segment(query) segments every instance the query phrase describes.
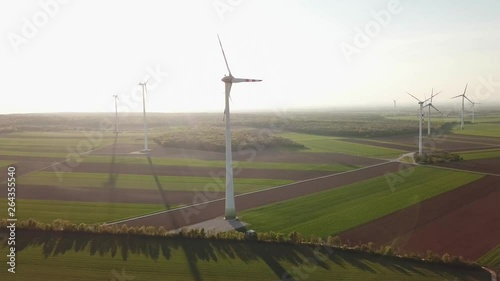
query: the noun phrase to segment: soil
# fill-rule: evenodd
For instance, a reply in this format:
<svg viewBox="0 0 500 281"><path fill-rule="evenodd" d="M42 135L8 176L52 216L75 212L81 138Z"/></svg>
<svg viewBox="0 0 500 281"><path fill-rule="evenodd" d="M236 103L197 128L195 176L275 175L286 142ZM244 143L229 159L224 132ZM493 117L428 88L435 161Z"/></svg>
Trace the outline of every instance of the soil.
<svg viewBox="0 0 500 281"><path fill-rule="evenodd" d="M357 170L294 183L288 185L253 193L244 194L236 196L235 201L238 211L249 209L303 196L317 192L339 187L352 183L363 180L382 175L386 172L397 172L399 164L392 162L386 162L386 163ZM162 226L168 229L176 229L181 227L219 217L224 215L224 200L206 202L212 199L207 194L199 192L193 199L193 203L199 203L199 205L171 211L147 217L134 219L130 220L125 223L130 226L140 226L145 225Z"/></svg>
<svg viewBox="0 0 500 281"><path fill-rule="evenodd" d="M407 253L426 253L427 249L441 256L445 253L452 255L461 256L467 259L474 260L483 255L497 245L500 237L500 199L500 177L492 176L485 177L456 189L425 201L418 204L383 217L343 233L339 236L344 241L367 243L372 242L378 245L391 245L396 249L401 249Z"/></svg>

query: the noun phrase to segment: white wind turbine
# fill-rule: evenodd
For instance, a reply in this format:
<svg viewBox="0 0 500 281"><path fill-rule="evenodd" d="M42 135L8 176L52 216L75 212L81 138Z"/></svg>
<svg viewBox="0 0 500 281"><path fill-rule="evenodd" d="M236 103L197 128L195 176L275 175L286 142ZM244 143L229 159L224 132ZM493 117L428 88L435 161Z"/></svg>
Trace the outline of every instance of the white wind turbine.
<svg viewBox="0 0 500 281"><path fill-rule="evenodd" d="M118 133L118 121L117 108L117 104L119 100L118 95L113 95L114 99L115 109L115 133Z"/></svg>
<svg viewBox="0 0 500 281"><path fill-rule="evenodd" d="M422 127L423 109L423 105L426 101L430 99L430 98L427 99L423 101L417 98L413 95L407 92L406 93L417 100L419 105L419 155L422 155Z"/></svg>
<svg viewBox="0 0 500 281"><path fill-rule="evenodd" d="M396 103L398 99L393 99L394 107L393 117L394 116L396 116L397 109L396 108Z"/></svg>
<svg viewBox="0 0 500 281"><path fill-rule="evenodd" d="M472 106L471 105L472 113L472 123L475 124L475 104L481 104L478 102L472 102L471 100Z"/></svg>
<svg viewBox="0 0 500 281"><path fill-rule="evenodd" d="M146 114L145 97L147 93L147 83L149 79L148 78L145 82L141 82L137 85L140 85L142 89L143 99L143 109L144 135L144 150L141 151L146 152L152 151L148 148L148 140L147 127Z"/></svg>
<svg viewBox="0 0 500 281"><path fill-rule="evenodd" d="M440 113L441 113L432 103L433 97L434 97L441 93L442 92L439 92L435 94L433 94L433 88L431 92L430 102L426 105L423 107L428 107L428 136L432 135L431 134L431 107L433 108Z"/></svg>
<svg viewBox="0 0 500 281"><path fill-rule="evenodd" d="M263 80L257 79L252 79L236 78L232 76L219 35L218 36L219 43L222 52L229 75L222 78L221 81L225 83L225 108L224 112L225 116L225 125L226 159L226 181L225 204L225 220L231 220L236 219L235 203L234 198L233 171L232 166L231 130L230 129L230 115L229 104L230 94L231 88L233 83L248 82L259 82Z"/></svg>
<svg viewBox="0 0 500 281"><path fill-rule="evenodd" d="M464 101L466 98L469 102L473 103L472 102L466 95L465 96L468 84L468 82L465 87L464 92L462 95L458 95L451 98L452 99L460 97L462 97L462 105L461 122L461 130L465 129L464 128Z"/></svg>

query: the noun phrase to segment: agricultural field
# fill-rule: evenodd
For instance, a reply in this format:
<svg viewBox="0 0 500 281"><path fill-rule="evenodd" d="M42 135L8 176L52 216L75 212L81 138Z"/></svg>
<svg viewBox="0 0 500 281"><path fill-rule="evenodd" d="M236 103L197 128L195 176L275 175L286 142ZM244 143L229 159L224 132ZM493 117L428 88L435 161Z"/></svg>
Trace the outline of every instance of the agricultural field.
<svg viewBox="0 0 500 281"><path fill-rule="evenodd" d="M495 137L499 138L500 136L500 121L499 121L495 123L482 123L468 124L466 130L462 130L458 127L455 127L453 131L454 134L468 135L475 136L480 136Z"/></svg>
<svg viewBox="0 0 500 281"><path fill-rule="evenodd" d="M408 171L409 175L399 182L393 179L391 175L377 177L338 188L287 201L269 206L246 211L241 214L241 218L257 230L268 231L289 232L294 230L307 235L315 234L324 237L331 235L337 235L362 224L411 206L458 187L481 178L480 175L421 167L417 167L412 171Z"/></svg>
<svg viewBox="0 0 500 281"><path fill-rule="evenodd" d="M167 176L157 176L130 174L126 174L118 175L114 177L108 173L83 173L73 172L64 174L62 181L52 172L35 172L20 178L19 185L42 186L84 187L95 188L108 188L111 186L114 188L126 189L157 190L157 181L161 182L162 189L169 191L190 191L203 188L206 183L211 181L210 177ZM255 191L275 186L288 184L294 182L291 180L267 179L247 178L236 178L235 183L238 187L237 193L243 193ZM224 190L224 185L218 185L214 191L219 192Z"/></svg>
<svg viewBox="0 0 500 281"><path fill-rule="evenodd" d="M373 157L378 158L387 158L396 157L405 152L402 150L394 149L379 147L381 146L358 144L349 142L337 137L331 137L319 136L308 134L288 133L284 133L279 135L293 140L296 142L304 144L308 152L317 153L339 153L357 156Z"/></svg>
<svg viewBox="0 0 500 281"><path fill-rule="evenodd" d="M468 151L461 152L460 154L463 158L465 160L475 160L479 159L496 158L500 158L500 149L492 149L490 150Z"/></svg>
<svg viewBox="0 0 500 281"><path fill-rule="evenodd" d="M460 223L474 225L470 232L455 230L449 233L439 228L457 217L466 218L486 205L493 213L498 207L493 203L498 194L493 187L498 185L488 174L499 174L499 138L484 129L473 134L461 134L441 131L439 126L448 124L437 122L432 137L424 139L424 151L456 151L465 161L430 167L401 165L396 159L417 149L413 120L398 121L388 117L377 117L373 114L339 115L295 113L285 117L262 114L234 114L235 131L243 132L233 146L236 204L239 218L258 231L297 232L324 237L335 234L351 244L373 242L379 245L393 245L395 250L421 252L430 249L438 253L450 252L494 267L497 255L494 249L498 242L486 237L482 239L483 243L470 243L472 233L480 232L487 226L464 219ZM47 224L59 218L74 223L98 224L106 222L133 226L150 225L171 230L223 216L224 211L225 169L225 155L221 148L223 129L219 114L179 115L151 114L149 146L153 152L142 154L143 143L140 116L133 116L127 123L120 123L121 132L117 134L109 130L99 130L99 120L107 115L70 116L45 116L33 124L23 115L14 127L7 125L0 134L0 168L15 163L17 170L17 199L19 219L34 218ZM194 264L182 245L171 249L172 258L153 261L144 254L131 254L126 262L111 254L96 255L70 251L46 258L34 253L43 251L39 243L20 251L20 257L33 264L50 266L65 263L72 272L84 272L85 265L102 263L82 279L109 278L112 270L124 268L138 276L154 280L153 276L164 273L188 280L199 275L201 280L221 280L216 263L227 263L235 266L234 275L249 262L263 281L277 278L276 264L285 267L302 266L298 260L286 260L279 251L302 252L303 246L281 246L272 253L277 255L272 261L257 257L251 261L214 252L212 259L199 258ZM310 274L316 280L354 276L367 280L418 280L422 274L428 279L485 280L482 272L477 275L437 266L398 264L407 271L396 270L384 261L366 256L351 258L352 253L340 253L339 259L327 261L329 265ZM183 140L168 144L159 140L172 141L168 132L182 131L186 140L197 125L218 136L210 141L216 146L182 146ZM471 247L438 247L425 237L438 230L458 246L463 241ZM456 193L465 193L453 204L444 199ZM437 213L442 219L431 217L435 204L444 206ZM484 221L495 221L495 216L484 214ZM6 205L5 195L4 191L0 195L0 204ZM474 191L479 185L486 186L480 192ZM393 222L405 220L407 224L401 225ZM373 125L380 121L384 128ZM244 242L233 247L246 247ZM386 231L379 234L381 224ZM2 173L0 183L7 177ZM151 275L140 275L151 270ZM202 140L204 132L196 137ZM298 259L308 256L298 254ZM160 263L166 267L156 267Z"/></svg>
<svg viewBox="0 0 500 281"><path fill-rule="evenodd" d="M55 200L34 200L21 198L16 201L18 211L16 214L19 220L35 219L40 222L45 223L50 223L57 219L67 220L77 224L81 223L92 224L96 224L134 216L147 214L159 211L165 210L165 206L158 204L136 204L114 203L92 202L82 202ZM7 206L7 201L2 198L0 202L3 206Z"/></svg>
<svg viewBox="0 0 500 281"><path fill-rule="evenodd" d="M479 263L484 265L495 270L500 271L500 244L480 258L478 259Z"/></svg>
<svg viewBox="0 0 500 281"><path fill-rule="evenodd" d="M42 235L33 233L19 233L19 239L25 242L18 247L16 275L9 275L9 280L25 280L29 278L37 280L54 280L61 276L67 276L73 280L132 280L165 280L165 276L179 280L248 280L249 275L258 280L361 280L438 280L489 280L489 274L485 271L475 268L460 268L400 259L399 258L334 249L328 247L272 243L194 239L176 239L121 236L78 234L60 234ZM0 275L4 279L9 273L2 271Z"/></svg>

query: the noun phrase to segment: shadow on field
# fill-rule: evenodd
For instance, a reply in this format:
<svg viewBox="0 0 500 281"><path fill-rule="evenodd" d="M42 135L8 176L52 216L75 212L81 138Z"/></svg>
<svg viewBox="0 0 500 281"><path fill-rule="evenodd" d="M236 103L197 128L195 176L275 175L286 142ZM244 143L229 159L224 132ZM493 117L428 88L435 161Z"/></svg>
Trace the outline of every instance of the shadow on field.
<svg viewBox="0 0 500 281"><path fill-rule="evenodd" d="M409 261L398 258L332 248L324 246L315 246L249 241L161 237L153 237L133 235L92 234L84 233L57 232L49 232L18 230L16 244L18 253L30 247L40 247L42 255L46 258L63 255L68 252L80 252L85 255L120 257L125 262L131 254L145 257L155 262L161 259L170 260L177 260L186 258L189 272L194 280L202 280L203 272L198 268L199 263L216 263L220 261L224 264L241 261L248 265L264 262L279 280L306 280L318 270L333 272L341 268L367 271L375 275L384 272L390 271L410 276L418 275L423 279L429 271L437 273L451 280L463 280L464 274L473 275L479 280L488 280L488 273L479 269L477 271L449 266L425 263L420 261ZM7 241L5 237L1 242L3 248L7 247ZM103 262L96 259L96 265Z"/></svg>
<svg viewBox="0 0 500 281"><path fill-rule="evenodd" d="M116 170L116 166L115 164L116 158L115 158L118 135L117 131L116 133L115 131L115 136L113 145L112 150L112 156L110 164L110 168L109 172L108 181L106 182L106 186L108 186L114 188L116 187L116 182L119 175Z"/></svg>
<svg viewBox="0 0 500 281"><path fill-rule="evenodd" d="M155 170L154 165L150 156L148 155L147 154L147 158L151 172L153 176L157 187L161 197L162 201L165 206L166 210L170 210L172 208L171 207L167 200L165 196L165 192L162 187L160 180L159 180L157 172Z"/></svg>

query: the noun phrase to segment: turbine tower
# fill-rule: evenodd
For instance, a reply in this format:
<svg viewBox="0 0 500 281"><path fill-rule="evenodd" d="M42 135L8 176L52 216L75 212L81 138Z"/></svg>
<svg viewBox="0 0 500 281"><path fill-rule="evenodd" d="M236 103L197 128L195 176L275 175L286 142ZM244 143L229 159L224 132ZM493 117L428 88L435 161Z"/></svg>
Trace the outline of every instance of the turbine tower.
<svg viewBox="0 0 500 281"><path fill-rule="evenodd" d="M433 88L431 92L430 102L426 105L423 107L428 107L428 136L432 135L431 134L431 107L433 108L440 113L441 113L432 103L432 101L433 97L434 97L441 93L442 92L439 92L435 94L433 94Z"/></svg>
<svg viewBox="0 0 500 281"><path fill-rule="evenodd" d="M466 92L467 88L468 84L468 82L465 87L464 92L462 95L458 95L451 98L452 99L460 97L462 97L462 105L461 122L461 130L465 129L464 128L464 101L466 98L469 102L473 103L472 102L468 97L467 99Z"/></svg>
<svg viewBox="0 0 500 281"><path fill-rule="evenodd" d="M118 123L117 106L117 102L119 101L118 96L119 95L113 95L114 99L115 107L115 133L118 133Z"/></svg>
<svg viewBox="0 0 500 281"><path fill-rule="evenodd" d="M407 92L406 93L418 101L419 107L419 155L422 155L422 125L423 109L423 105L426 101L430 99L430 98L423 101L417 98L413 95Z"/></svg>
<svg viewBox="0 0 500 281"><path fill-rule="evenodd" d="M143 112L144 132L144 150L141 151L146 152L152 151L148 148L148 137L147 130L146 111L145 100L145 96L147 93L147 83L149 79L144 82L141 82L137 85L140 85L142 89L143 99Z"/></svg>
<svg viewBox="0 0 500 281"><path fill-rule="evenodd" d="M252 79L236 78L232 76L219 35L217 35L221 49L225 62L229 75L222 78L221 81L225 83L225 108L224 112L225 116L225 131L226 153L226 181L225 204L225 220L232 220L236 219L236 215L234 195L233 175L232 162L231 134L230 123L230 113L229 106L230 94L231 88L233 83L248 82L258 82L263 81L258 79Z"/></svg>

